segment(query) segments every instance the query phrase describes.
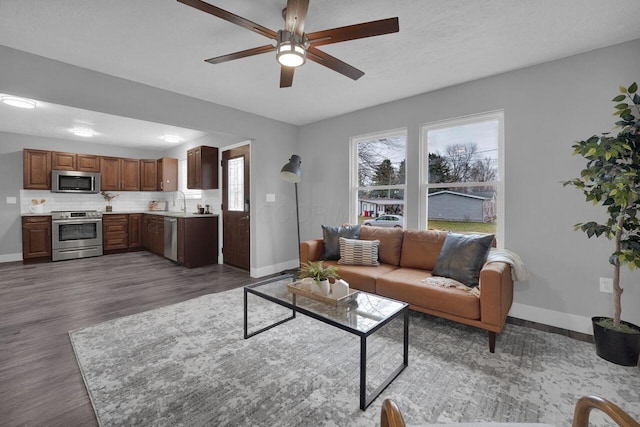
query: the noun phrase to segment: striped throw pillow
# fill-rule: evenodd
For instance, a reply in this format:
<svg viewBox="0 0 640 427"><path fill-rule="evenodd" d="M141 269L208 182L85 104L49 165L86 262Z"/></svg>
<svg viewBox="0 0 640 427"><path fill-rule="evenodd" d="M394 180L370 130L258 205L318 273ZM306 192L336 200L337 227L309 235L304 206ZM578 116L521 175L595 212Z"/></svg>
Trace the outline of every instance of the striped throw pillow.
<svg viewBox="0 0 640 427"><path fill-rule="evenodd" d="M378 266L379 264L378 258L379 240L367 240L347 239L340 236L339 241L341 258L339 259L338 263L344 265Z"/></svg>

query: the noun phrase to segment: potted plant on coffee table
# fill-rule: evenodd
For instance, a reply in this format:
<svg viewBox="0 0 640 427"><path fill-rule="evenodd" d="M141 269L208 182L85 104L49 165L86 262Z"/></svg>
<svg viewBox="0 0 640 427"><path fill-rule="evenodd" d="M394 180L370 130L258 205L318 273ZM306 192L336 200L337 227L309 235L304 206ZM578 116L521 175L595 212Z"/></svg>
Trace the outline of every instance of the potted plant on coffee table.
<svg viewBox="0 0 640 427"><path fill-rule="evenodd" d="M332 265L324 266L322 261L313 262L312 260L303 264L301 268L300 275L301 278L310 278L314 279L314 287L312 291L327 296L330 291L330 286L329 279L339 279L338 268Z"/></svg>
<svg viewBox="0 0 640 427"><path fill-rule="evenodd" d="M589 238L604 236L614 242L614 250L609 259L613 269L614 317L592 317L597 355L609 361L626 366L640 365L640 327L621 320L621 297L623 290L620 285L620 267L625 264L631 269L640 267L640 226L638 215L640 208L640 97L637 84L633 83L630 87L620 87L620 94L612 99L617 103L615 114L621 119L615 123L620 132L614 136L604 133L599 136L594 135L573 145L574 153L586 158L587 164L578 178L564 182L563 185L571 185L582 191L587 201L604 207L607 213L606 222L600 223L593 221L576 224L574 229L585 231Z"/></svg>

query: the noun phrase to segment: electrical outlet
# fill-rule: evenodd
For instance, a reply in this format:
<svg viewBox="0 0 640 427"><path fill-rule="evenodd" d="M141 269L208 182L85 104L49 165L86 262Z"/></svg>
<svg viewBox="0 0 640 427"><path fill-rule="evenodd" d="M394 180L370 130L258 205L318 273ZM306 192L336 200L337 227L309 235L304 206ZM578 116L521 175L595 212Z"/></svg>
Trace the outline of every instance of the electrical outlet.
<svg viewBox="0 0 640 427"><path fill-rule="evenodd" d="M611 278L606 278L600 277L600 292L607 293L613 293L613 279Z"/></svg>

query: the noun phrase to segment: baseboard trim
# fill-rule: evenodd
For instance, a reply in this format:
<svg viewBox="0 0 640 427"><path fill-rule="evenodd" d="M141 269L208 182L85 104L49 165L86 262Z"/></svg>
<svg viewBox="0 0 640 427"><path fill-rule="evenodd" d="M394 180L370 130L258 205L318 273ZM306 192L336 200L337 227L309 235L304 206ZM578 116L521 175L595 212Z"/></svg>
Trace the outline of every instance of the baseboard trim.
<svg viewBox="0 0 640 427"><path fill-rule="evenodd" d="M299 266L299 261L297 260L293 260L271 265L258 268L251 268L250 274L252 278L259 278L279 273L286 270L297 269Z"/></svg>
<svg viewBox="0 0 640 427"><path fill-rule="evenodd" d="M21 261L23 260L22 255L22 253L13 253L15 254L10 254L0 255L0 263L5 263L12 262Z"/></svg>
<svg viewBox="0 0 640 427"><path fill-rule="evenodd" d="M591 343L593 333L592 328L591 318L583 316L555 311L533 306L517 303L513 303L508 316L513 319L512 323L521 322L520 324L524 324L528 322L534 328L569 336L574 336L579 339L587 337ZM539 327L533 326L534 325L539 325Z"/></svg>

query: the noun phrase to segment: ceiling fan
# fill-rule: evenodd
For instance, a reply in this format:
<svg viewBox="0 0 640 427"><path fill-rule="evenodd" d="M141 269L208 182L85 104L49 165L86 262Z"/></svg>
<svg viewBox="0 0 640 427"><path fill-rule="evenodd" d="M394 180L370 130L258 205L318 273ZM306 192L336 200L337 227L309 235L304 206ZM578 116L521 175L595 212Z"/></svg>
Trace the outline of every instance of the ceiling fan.
<svg viewBox="0 0 640 427"><path fill-rule="evenodd" d="M363 23L309 33L304 33L304 27L309 4L309 0L288 0L286 8L282 11L285 22L284 29L277 32L205 2L200 0L177 0L180 2L255 32L275 41L275 45L271 44L216 57L204 61L215 64L269 52L276 51L276 58L281 65L280 88L292 86L294 71L296 67L304 64L307 59L329 68L350 78L356 80L364 75L362 71L318 49L316 46L392 33L400 31L397 17Z"/></svg>

